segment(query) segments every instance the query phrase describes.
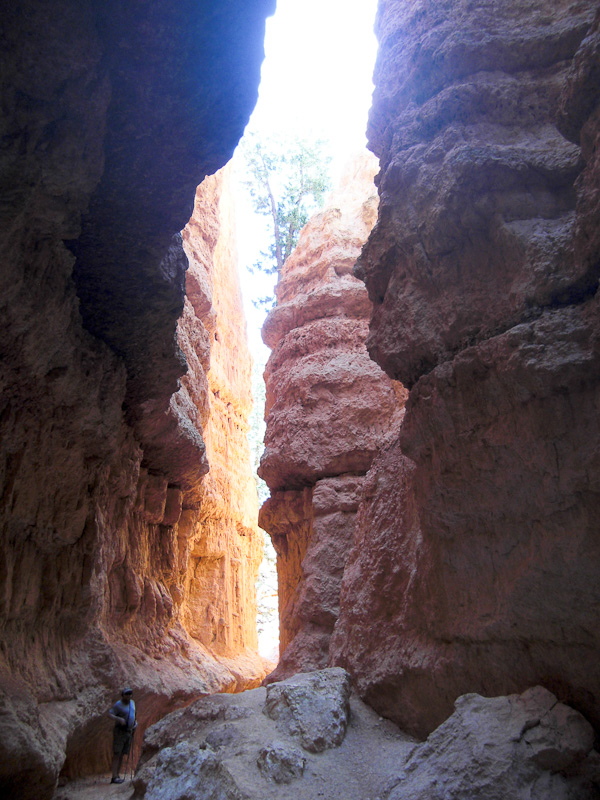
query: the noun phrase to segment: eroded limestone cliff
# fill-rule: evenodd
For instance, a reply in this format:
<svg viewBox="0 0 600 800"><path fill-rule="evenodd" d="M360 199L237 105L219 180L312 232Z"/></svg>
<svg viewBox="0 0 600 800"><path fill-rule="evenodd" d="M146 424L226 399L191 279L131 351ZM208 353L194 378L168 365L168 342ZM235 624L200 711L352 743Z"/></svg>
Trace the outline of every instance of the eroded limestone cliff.
<svg viewBox="0 0 600 800"><path fill-rule="evenodd" d="M541 683L600 727L600 674L598 626L600 551L598 547L600 434L598 423L600 360L597 287L600 274L598 139L600 128L599 38L596 2L566 0L551 4L518 0L382 2L376 23L380 41L374 102L369 125L370 146L380 158L378 218L354 273L365 281L373 305L367 347L374 360L411 390L399 435L377 445L362 469L368 470L354 499L354 524L342 526L343 557L329 551L343 577L340 599L318 657L350 671L362 696L408 731L423 736L450 715L454 699L463 693L508 694ZM286 442L278 454L267 451L264 472L278 491L295 481L293 500L271 526L277 537L294 525L301 531L283 562L290 631L304 630L303 586L312 568L310 508L317 490L299 487L319 479L339 441L346 452L363 452L363 427L357 433L349 415L339 414L321 437L309 436L297 469L294 456L295 427L279 423L287 385L295 380L296 356L275 350L271 381L285 375L268 420L267 442ZM313 665L314 644L303 647L297 635L284 657L302 668ZM319 386L339 364L335 349L303 383ZM316 409L335 406L334 398L308 390ZM276 493L263 515L269 516L279 501ZM354 542L349 550L344 537L352 526ZM300 380L293 401L305 398ZM321 358L321 339L310 345Z"/></svg>
<svg viewBox="0 0 600 800"><path fill-rule="evenodd" d="M365 347L370 304L364 285L352 275L352 267L374 223L377 207L376 191L373 183L376 161L366 154L351 163L337 191L331 196L324 211L312 218L302 232L296 250L285 263L277 288L277 304L263 326L263 337L273 351L266 368L266 445L259 472L271 489L271 497L261 509L260 525L271 534L278 557L281 660L272 680L300 669L319 669L327 664L329 641L339 610L340 585L364 477L379 449L397 435L404 397L402 387L395 385L369 357Z"/></svg>
<svg viewBox="0 0 600 800"><path fill-rule="evenodd" d="M210 470L203 481L185 494L184 509L178 525L179 549L183 553L184 597L182 622L193 638L207 644L237 678L236 690L258 683L264 667L248 652L246 661L238 659L241 653L257 650L255 582L262 554L262 541L258 531L258 501L255 481L252 473L247 433L251 405L251 359L246 338L246 328L236 267L234 207L228 168L207 179L198 189L194 214L184 232L184 248L190 260L186 306L178 327L179 340L190 364L195 352L200 359L206 350L200 352L192 345L191 357L186 351L195 338L207 335L210 367L207 373L207 402L200 403L203 391L197 378L200 370L190 369L174 399L185 398L183 402L194 410L207 409L207 420L200 420ZM219 231L210 260L206 260L207 234L205 214L214 215L217 208Z"/></svg>
<svg viewBox="0 0 600 800"><path fill-rule="evenodd" d="M255 646L250 586L258 554L248 473L241 470L249 389L247 365L232 371L225 350L231 340L243 354L238 314L229 322L226 296L213 301L213 290L236 293L227 256L227 223L219 214L221 180L210 180L199 192L193 227L186 232L186 248L196 256L185 298L187 260L179 232L190 216L196 186L229 159L256 100L265 15L273 10L273 2L231 3L219 8L195 3L40 2L27 0L1 11L2 89L0 335L0 515L0 794L37 800L50 796L60 769L71 775L107 765L111 726L101 719L123 681L135 685L142 728L170 709L206 692L238 688L260 681L262 665L246 651ZM231 461L224 477L223 428ZM213 463L215 471L204 488L198 485Z"/></svg>
<svg viewBox="0 0 600 800"><path fill-rule="evenodd" d="M599 369L597 289L599 264L597 238L586 233L598 223L597 168L592 143L597 135L597 33L592 29L595 3L557 3L550 14L544 4L512 2L478 4L382 4L378 23L381 46L377 72L378 87L370 125L371 145L381 158L379 221L358 265L374 304L369 342L370 353L395 377L412 386L398 447L377 460L378 479L397 485L395 505L381 493L365 499L350 568L345 576L341 615L331 659L350 665L365 696L412 731L426 733L450 713L452 700L462 692L509 693L540 682L584 713L596 726L600 723L597 619L599 554L596 531L600 509L597 417ZM367 629L375 637L365 649L356 647ZM372 623L385 615L385 631Z"/></svg>

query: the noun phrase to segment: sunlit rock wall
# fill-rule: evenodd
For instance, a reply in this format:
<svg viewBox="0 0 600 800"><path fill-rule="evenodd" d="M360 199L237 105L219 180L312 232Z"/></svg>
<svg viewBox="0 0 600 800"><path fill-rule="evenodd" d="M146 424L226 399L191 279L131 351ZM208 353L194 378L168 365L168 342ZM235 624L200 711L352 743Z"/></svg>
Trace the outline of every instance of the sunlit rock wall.
<svg viewBox="0 0 600 800"><path fill-rule="evenodd" d="M324 211L314 216L303 229L297 247L284 266L276 291L278 302L263 326L263 339L273 350L266 368L266 444L259 472L271 489L271 497L261 509L260 525L271 534L278 558L281 660L272 680L298 671L323 667L327 662L330 636L338 614L340 585L364 476L378 450L397 434L404 398L403 391L370 360L365 347L370 304L365 288L352 274L352 268L375 219L377 203L373 178L377 163L367 153L350 164L340 186L330 198Z"/></svg>
<svg viewBox="0 0 600 800"><path fill-rule="evenodd" d="M367 347L388 374L411 387L399 442L378 457L370 473L343 582L341 610L329 651L332 662L350 668L360 692L379 710L416 734L425 734L451 713L453 700L462 693L509 694L540 682L600 726L599 606L600 432L598 425L600 355L597 288L600 269L598 162L600 66L595 2L508 0L478 3L456 0L400 3L381 0L377 25L380 47L369 130L371 146L381 159L379 218L357 268L374 304Z"/></svg>
<svg viewBox="0 0 600 800"><path fill-rule="evenodd" d="M179 233L190 216L196 185L228 160L256 101L265 14L272 11L272 2L232 3L221 10L194 3L41 2L26 0L2 12L2 81L0 247L0 503L0 795L23 798L49 798L62 767L67 775L106 767L110 754L110 721L103 716L124 681L136 689L142 727L170 709L204 692L237 688L260 679L260 665L245 653L255 643L246 618L218 609L218 624L234 626L218 646L187 621L191 605L218 595L216 584L201 590L191 585L184 565L190 542L197 548L199 522L193 522L189 539L178 521L202 506L198 484L209 469L209 456L220 451L212 389L220 383L240 402L226 417L241 428L248 388L207 377L210 333L186 326L191 320L188 306L177 336L177 321L184 309L186 260ZM237 544L219 578L237 604L245 602L257 549L244 527L247 512L232 508L225 524L236 528ZM216 220L206 235L209 250L219 247ZM219 318L219 304L196 312ZM206 424L212 429L206 446L202 436ZM183 389L177 387L189 366Z"/></svg>
<svg viewBox="0 0 600 800"><path fill-rule="evenodd" d="M228 660L248 650L257 650L255 583L262 554L262 540L257 530L258 498L251 466L248 438L248 421L252 405L251 386L251 360L246 337L246 328L237 272L234 229L234 207L228 168L214 176L206 179L198 190L194 214L184 232L184 248L189 258L188 284L190 288L183 317L179 325L179 339L185 353L188 331L198 337L198 324L186 325L188 313L192 319L199 315L209 340L210 368L207 374L207 401L202 405L195 399L191 407L208 409L208 417L202 428L210 470L201 484L187 494L183 515L178 528L180 548L188 553L185 569L185 594L184 625L193 637L204 643L236 672L235 664ZM219 233L211 259L206 260L207 232L216 207L218 214ZM184 395L194 398L203 395L195 372L190 370L177 397ZM262 663L251 665L252 656L248 654L249 663L239 677L239 689L258 679Z"/></svg>

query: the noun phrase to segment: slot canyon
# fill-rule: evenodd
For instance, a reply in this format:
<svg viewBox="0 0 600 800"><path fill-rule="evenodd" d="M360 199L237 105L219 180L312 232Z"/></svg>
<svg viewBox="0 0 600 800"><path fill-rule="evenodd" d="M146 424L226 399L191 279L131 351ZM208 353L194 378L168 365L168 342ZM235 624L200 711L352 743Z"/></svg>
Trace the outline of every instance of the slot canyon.
<svg viewBox="0 0 600 800"><path fill-rule="evenodd" d="M0 334L0 798L71 800L77 780L107 772L111 757L110 707L124 685L133 685L139 726L135 796L149 800L311 798L358 800L586 800L600 797L600 316L600 8L591 0L379 0L375 29L379 45L367 131L370 153L356 154L321 211L310 219L282 270L262 335L271 352L266 369L265 447L259 471L271 494L259 511L248 441L252 363L238 279L230 160L257 101L266 19L275 12L275 0L213 2L24 0L0 11L2 82ZM255 584L263 549L260 526L270 535L277 554L281 657L275 668L257 653Z"/></svg>

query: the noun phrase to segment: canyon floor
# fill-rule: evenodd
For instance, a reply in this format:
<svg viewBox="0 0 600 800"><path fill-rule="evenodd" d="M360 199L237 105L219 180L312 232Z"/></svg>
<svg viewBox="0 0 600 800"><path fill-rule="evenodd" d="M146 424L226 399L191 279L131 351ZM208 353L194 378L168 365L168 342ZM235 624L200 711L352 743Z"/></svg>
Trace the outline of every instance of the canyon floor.
<svg viewBox="0 0 600 800"><path fill-rule="evenodd" d="M593 748L595 732L583 716L539 685L517 695L487 698L472 693L457 699L454 713L421 744L404 733L393 723L381 717L352 693L350 675L339 667L297 675L285 681L241 693L210 695L163 718L146 732L142 752L133 781L111 786L108 774L79 780L58 789L53 800L94 800L98 798L144 798L148 800L391 800L542 800L599 800L600 756Z"/></svg>
<svg viewBox="0 0 600 800"><path fill-rule="evenodd" d="M307 763L302 778L286 785L268 781L257 769L244 768L244 788L248 796L254 798L285 800L376 800L382 787L404 762L412 749L414 740L401 732L394 724L382 718L353 696L350 701L350 720L342 746L314 754L307 754ZM122 785L110 785L110 773L75 780L57 790L54 800L107 800L133 798L135 786L129 779ZM268 740L272 722L260 712L265 698L265 689L257 689L236 696L244 706L252 709L251 723L252 735L255 745ZM165 793L165 798L178 796Z"/></svg>

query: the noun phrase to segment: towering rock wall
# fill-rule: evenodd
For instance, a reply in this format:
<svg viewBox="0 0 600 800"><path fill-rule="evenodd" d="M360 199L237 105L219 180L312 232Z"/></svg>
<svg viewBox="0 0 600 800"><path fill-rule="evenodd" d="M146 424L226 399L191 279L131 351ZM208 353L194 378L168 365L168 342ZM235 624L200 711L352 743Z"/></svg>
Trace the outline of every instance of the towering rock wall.
<svg viewBox="0 0 600 800"><path fill-rule="evenodd" d="M136 688L142 727L178 704L209 691L238 688L260 679L260 665L245 654L256 643L248 624L252 608L248 587L258 554L245 499L232 509L224 499L207 501L199 484L220 451L217 394L227 392L231 399L226 411L233 457L231 484L247 487L247 475L236 472L248 392L244 374L221 376L226 358L215 352L216 376L206 378L213 332L229 337L219 304L211 304L211 283L190 275L190 296L184 311L186 260L179 231L190 216L195 187L229 158L256 99L265 15L272 10L272 2L231 3L221 10L193 2L107 3L28 0L1 11L2 102L0 328L0 533L0 795L37 799L50 796L61 767L69 775L107 765L111 726L100 719L124 680ZM207 265L224 244L215 209L199 223ZM217 636L198 616L218 596ZM188 565L205 557L220 566L192 580ZM224 532L217 534L210 526L219 502L224 512ZM229 285L217 254L212 273L218 287ZM214 183L201 194L208 209L221 190ZM234 602L224 610L221 588Z"/></svg>
<svg viewBox="0 0 600 800"><path fill-rule="evenodd" d="M255 583L262 554L262 542L258 532L258 499L251 465L248 438L248 422L252 405L251 386L251 360L246 337L246 328L236 266L234 206L228 167L215 176L206 179L198 190L194 214L184 232L184 248L191 262L188 274L190 288L179 330L179 340L185 353L184 330L198 337L198 313L209 340L210 368L207 374L207 402L200 404L198 397L202 395L193 369L184 378L181 392L192 398L191 408L207 409L208 417L202 428L210 471L194 491L186 495L183 514L178 527L180 547L186 553L184 625L194 638L206 644L238 677L240 689L260 679L262 664L252 664L251 655L237 667L232 658L257 647ZM218 210L219 234L210 260L205 257L207 234L206 214L214 214ZM194 323L187 324L188 312Z"/></svg>
<svg viewBox="0 0 600 800"><path fill-rule="evenodd" d="M271 534L278 557L281 660L272 680L296 671L323 667L327 662L330 636L338 614L340 586L364 477L377 451L397 434L404 398L401 387L395 386L369 358L365 346L370 305L365 288L350 272L375 219L377 204L373 179L376 162L365 154L350 165L342 183L322 213L315 215L303 230L296 250L286 262L277 287L277 304L263 327L263 338L273 351L266 368L266 445L259 472L271 489L271 497L261 509L260 525Z"/></svg>
<svg viewBox="0 0 600 800"><path fill-rule="evenodd" d="M330 662L349 667L361 692L374 706L418 735L429 731L451 712L453 701L460 693L509 694L540 682L600 726L600 682L598 625L600 552L597 527L600 511L598 414L600 366L597 289L600 268L598 166L599 58L595 2L490 2L381 2L377 24L381 45L376 72L377 86L369 129L372 148L381 158L379 219L357 266L374 304L367 347L389 375L411 387L399 442L375 459L358 513L354 544L344 576L340 614L330 648Z"/></svg>
<svg viewBox="0 0 600 800"><path fill-rule="evenodd" d="M279 305L265 323L265 340L275 348L268 368L267 445L261 470L274 493L262 511L263 524L273 534L279 556L284 655L276 676L325 664L346 666L364 698L417 736L428 733L451 713L454 700L463 693L508 694L541 683L600 727L600 672L598 654L600 473L598 280L600 276L598 138L600 127L600 60L597 3L566 0L553 4L515 0L381 1L376 24L380 42L374 102L369 125L370 146L380 158L378 219L355 268L373 303L366 348L389 377L411 388L402 424L361 382L365 362L354 354L359 339L346 336L348 297L316 282L326 248L306 245L320 236L312 226L287 266L278 291ZM346 283L362 304L351 315L362 320L367 307L355 284ZM332 336L328 319L341 312ZM378 377L373 386L392 387Z"/></svg>

